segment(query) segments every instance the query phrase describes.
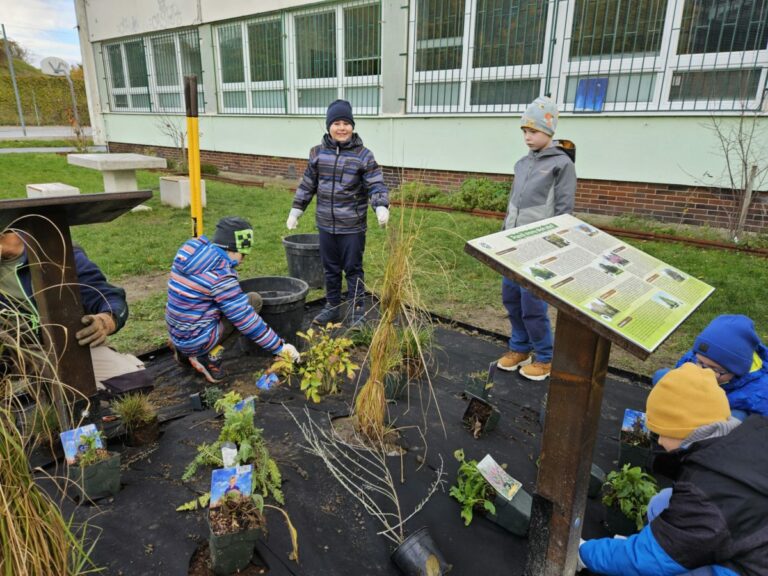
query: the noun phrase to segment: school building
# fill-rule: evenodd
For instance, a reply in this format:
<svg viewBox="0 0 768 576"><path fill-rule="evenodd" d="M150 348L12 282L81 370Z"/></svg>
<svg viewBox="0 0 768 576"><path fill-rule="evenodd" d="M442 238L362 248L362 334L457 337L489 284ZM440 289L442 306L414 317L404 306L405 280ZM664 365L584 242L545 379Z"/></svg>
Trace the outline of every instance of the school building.
<svg viewBox="0 0 768 576"><path fill-rule="evenodd" d="M302 174L310 147L318 143L324 131L324 108L337 97L352 101L360 135L382 165L390 185L413 179L455 189L465 178L481 176L510 181L514 162L526 152L519 129L519 115L534 97L549 93L561 106L557 136L577 143L578 211L605 214L632 213L667 221L727 227L737 215L729 167L740 189L758 164L752 184L757 193L747 216L747 229L765 231L768 214L768 181L761 170L768 164L767 78L768 74L768 0L356 0L350 1L248 0L75 0L94 138L109 144L110 151L152 151L171 158L179 153L168 124L184 128L184 75L198 76L202 161L230 171L295 178Z"/></svg>

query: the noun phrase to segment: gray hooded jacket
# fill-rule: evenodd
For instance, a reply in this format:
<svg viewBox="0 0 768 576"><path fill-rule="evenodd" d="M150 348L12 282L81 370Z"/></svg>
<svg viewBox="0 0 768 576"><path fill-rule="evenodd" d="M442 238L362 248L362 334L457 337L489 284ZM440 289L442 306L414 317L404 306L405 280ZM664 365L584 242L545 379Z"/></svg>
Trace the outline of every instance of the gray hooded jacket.
<svg viewBox="0 0 768 576"><path fill-rule="evenodd" d="M576 187L576 176L574 164L565 151L555 146L551 146L538 151L532 150L514 165L514 180L509 200L503 229L515 228L554 216L573 212Z"/></svg>

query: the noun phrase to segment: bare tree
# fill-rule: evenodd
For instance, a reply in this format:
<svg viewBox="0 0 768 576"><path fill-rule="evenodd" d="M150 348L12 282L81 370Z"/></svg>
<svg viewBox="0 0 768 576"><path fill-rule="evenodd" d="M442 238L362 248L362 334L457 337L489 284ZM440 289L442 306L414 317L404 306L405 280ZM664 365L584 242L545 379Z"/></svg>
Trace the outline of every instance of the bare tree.
<svg viewBox="0 0 768 576"><path fill-rule="evenodd" d="M728 213L729 233L732 240L737 243L742 239L748 213L754 199L754 192L763 188L768 174L768 136L764 119L759 112L750 112L744 106L735 124L724 117L713 116L708 126L716 136L719 150L722 154L725 165L723 172L715 184L728 189L734 197L734 210Z"/></svg>
<svg viewBox="0 0 768 576"><path fill-rule="evenodd" d="M186 140L187 134L185 121L184 117L166 115L162 114L156 117L155 123L161 133L167 136L171 141L178 152L178 160L177 172L182 173L186 173L188 169Z"/></svg>

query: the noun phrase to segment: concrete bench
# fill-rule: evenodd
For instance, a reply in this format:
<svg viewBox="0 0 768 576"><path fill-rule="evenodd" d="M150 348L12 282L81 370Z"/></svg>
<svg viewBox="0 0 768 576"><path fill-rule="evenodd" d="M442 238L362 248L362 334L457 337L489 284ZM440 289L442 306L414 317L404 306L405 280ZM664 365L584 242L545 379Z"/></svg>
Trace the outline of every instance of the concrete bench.
<svg viewBox="0 0 768 576"><path fill-rule="evenodd" d="M130 153L108 153L104 154L67 154L68 164L94 169L102 172L105 192L112 192L135 191L137 188L136 169L166 168L166 160L162 158Z"/></svg>
<svg viewBox="0 0 768 576"><path fill-rule="evenodd" d="M178 208L187 208L190 204L190 182L188 176L164 176L160 178L160 197L161 203L167 205ZM206 191L205 180L201 180L201 199L202 207L206 207Z"/></svg>
<svg viewBox="0 0 768 576"><path fill-rule="evenodd" d="M26 189L27 197L31 198L56 197L77 195L81 194L79 188L58 182L54 182L52 183L47 183L27 184Z"/></svg>

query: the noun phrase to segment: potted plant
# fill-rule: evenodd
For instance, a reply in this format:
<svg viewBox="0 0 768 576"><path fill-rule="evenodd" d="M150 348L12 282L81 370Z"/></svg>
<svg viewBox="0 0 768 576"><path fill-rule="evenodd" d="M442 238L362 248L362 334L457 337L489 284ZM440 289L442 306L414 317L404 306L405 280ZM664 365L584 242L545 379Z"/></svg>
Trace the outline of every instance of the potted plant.
<svg viewBox="0 0 768 576"><path fill-rule="evenodd" d="M620 433L619 454L618 462L620 468L627 464L634 466L639 466L644 469L648 469L651 456L651 445L650 432L646 426L645 417L645 413L627 408L625 411Z"/></svg>
<svg viewBox="0 0 768 576"><path fill-rule="evenodd" d="M480 397L468 393L469 403L462 419L465 428L469 430L476 439L495 428L499 421L500 417L500 412L494 405Z"/></svg>
<svg viewBox="0 0 768 576"><path fill-rule="evenodd" d="M208 386L201 392L194 393L190 395L190 400L193 410L198 411L213 408L215 404L223 395L221 388L213 386Z"/></svg>
<svg viewBox="0 0 768 576"><path fill-rule="evenodd" d="M485 479L477 467L477 460L466 461L464 451L460 449L454 452L454 457L460 462L455 485L450 488L449 495L458 501L463 506L460 514L466 527L472 522L475 510L495 514L496 510L493 500L495 499L496 491Z"/></svg>
<svg viewBox="0 0 768 576"><path fill-rule="evenodd" d="M127 445L132 446L143 446L156 441L159 435L159 426L156 408L145 394L128 394L112 402L110 406L113 412L120 418L123 429L127 435Z"/></svg>
<svg viewBox="0 0 768 576"><path fill-rule="evenodd" d="M81 500L93 500L116 495L120 489L120 455L116 453L110 453L105 449L101 433L96 430L95 425L91 424L86 426L60 433L68 465L67 470L67 479L75 487L77 495Z"/></svg>
<svg viewBox="0 0 768 576"><path fill-rule="evenodd" d="M298 332L298 336L305 341L307 348L302 354L302 362L298 365L294 364L290 359L281 357L274 362L270 370L285 377L290 378L295 375L299 377L301 390L305 393L306 397L314 402L319 403L324 395L339 393L339 380L345 377L351 379L358 367L352 360L350 352L352 345L352 340L344 336L334 337L332 333L335 329L340 328L341 324L329 324L325 327L307 329L306 333Z"/></svg>
<svg viewBox="0 0 768 576"><path fill-rule="evenodd" d="M658 491L658 487L654 478L637 466L633 467L626 463L620 471L613 471L608 474L607 479L603 487L602 503L606 508L606 522L609 532L613 534L629 535L642 529L646 518L647 507L650 500Z"/></svg>

